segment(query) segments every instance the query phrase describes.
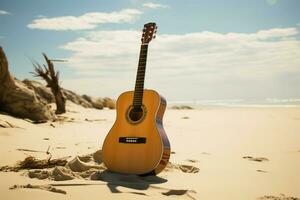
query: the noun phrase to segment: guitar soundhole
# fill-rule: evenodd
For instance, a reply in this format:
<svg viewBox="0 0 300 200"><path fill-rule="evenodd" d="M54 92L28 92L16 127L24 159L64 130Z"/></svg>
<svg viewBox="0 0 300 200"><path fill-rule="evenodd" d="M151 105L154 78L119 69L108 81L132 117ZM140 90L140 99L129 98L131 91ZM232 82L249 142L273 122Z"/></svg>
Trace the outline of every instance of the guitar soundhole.
<svg viewBox="0 0 300 200"><path fill-rule="evenodd" d="M134 123L133 124L141 122L144 118L146 113L146 110L144 106L142 106L139 108L134 108L132 105L127 111L127 119L130 123Z"/></svg>

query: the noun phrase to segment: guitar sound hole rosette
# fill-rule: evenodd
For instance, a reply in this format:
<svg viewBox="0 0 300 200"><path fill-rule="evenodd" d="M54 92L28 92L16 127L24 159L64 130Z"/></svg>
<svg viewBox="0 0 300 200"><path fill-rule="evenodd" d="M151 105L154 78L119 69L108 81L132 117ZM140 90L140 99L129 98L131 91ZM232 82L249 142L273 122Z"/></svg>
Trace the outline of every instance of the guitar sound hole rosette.
<svg viewBox="0 0 300 200"><path fill-rule="evenodd" d="M136 117L138 118L137 120L131 119L135 117L131 116L132 115L139 115L139 113L131 113L134 112L134 106L132 105L130 106L129 106L126 112L126 117L127 121L131 124L138 124L142 122L145 118L147 113L147 110L145 106L143 104L141 107L141 116Z"/></svg>

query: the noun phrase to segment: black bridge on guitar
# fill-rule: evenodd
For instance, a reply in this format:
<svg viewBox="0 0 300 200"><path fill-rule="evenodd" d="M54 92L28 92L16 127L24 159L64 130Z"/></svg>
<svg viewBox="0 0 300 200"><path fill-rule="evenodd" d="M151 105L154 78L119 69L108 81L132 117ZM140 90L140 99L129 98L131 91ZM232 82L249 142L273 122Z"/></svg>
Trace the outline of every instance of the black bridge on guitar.
<svg viewBox="0 0 300 200"><path fill-rule="evenodd" d="M123 143L138 144L145 144L146 142L146 138L144 137L119 137L119 143Z"/></svg>

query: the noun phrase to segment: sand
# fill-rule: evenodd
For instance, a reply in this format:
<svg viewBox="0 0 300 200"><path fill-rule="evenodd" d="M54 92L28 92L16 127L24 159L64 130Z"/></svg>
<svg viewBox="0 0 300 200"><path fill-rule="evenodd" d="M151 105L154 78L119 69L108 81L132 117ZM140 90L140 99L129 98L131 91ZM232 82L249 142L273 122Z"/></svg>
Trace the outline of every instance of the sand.
<svg viewBox="0 0 300 200"><path fill-rule="evenodd" d="M115 118L115 110L104 110L86 109L68 102L67 106L68 112L60 117L58 121L41 124L34 124L28 121L0 114L0 166L16 166L17 161L23 161L29 156L37 160L51 160L61 158L66 159L66 166L52 166L52 168L18 170L14 172L8 170L0 172L0 199L34 199L38 197L44 199L130 199L217 199L240 200L256 199L287 200L299 200L300 196L300 108L295 107L259 108L237 108L214 107L191 110L176 110L168 109L165 116L164 125L172 146L171 162L163 172L157 176L141 177L133 175L122 175L109 172L102 163L101 154L101 145Z"/></svg>

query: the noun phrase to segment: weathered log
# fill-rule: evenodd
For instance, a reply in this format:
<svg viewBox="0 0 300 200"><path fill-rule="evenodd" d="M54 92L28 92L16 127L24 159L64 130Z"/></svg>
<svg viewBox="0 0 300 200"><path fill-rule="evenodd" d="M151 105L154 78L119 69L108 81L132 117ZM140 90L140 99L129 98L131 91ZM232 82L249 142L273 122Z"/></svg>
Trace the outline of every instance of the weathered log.
<svg viewBox="0 0 300 200"><path fill-rule="evenodd" d="M1 46L0 48L0 110L12 115L22 118L27 118L31 120L40 122L49 120L54 118L54 115L47 104L43 101L41 99L38 94L37 96L34 91L28 88L25 84L18 80L13 78L9 71L8 62L5 54Z"/></svg>

